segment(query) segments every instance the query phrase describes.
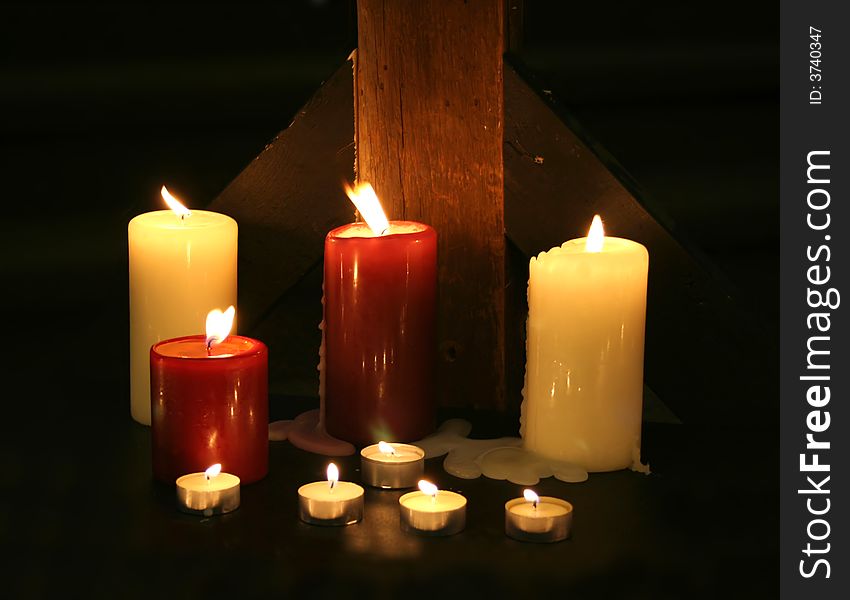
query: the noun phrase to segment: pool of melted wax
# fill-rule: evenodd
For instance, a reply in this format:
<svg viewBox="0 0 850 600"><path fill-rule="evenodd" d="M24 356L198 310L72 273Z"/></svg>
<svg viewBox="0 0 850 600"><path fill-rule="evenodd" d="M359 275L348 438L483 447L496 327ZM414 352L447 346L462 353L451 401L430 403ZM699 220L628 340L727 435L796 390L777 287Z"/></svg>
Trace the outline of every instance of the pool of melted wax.
<svg viewBox="0 0 850 600"><path fill-rule="evenodd" d="M483 475L489 478L510 481L515 484L528 486L537 484L541 478L554 477L565 482L575 483L585 481L588 477L587 471L576 465L542 457L523 448L521 438L507 437L488 440L471 439L468 437L472 429L470 422L460 419L452 419L443 423L437 432L414 444L424 449L427 459L445 455L444 466L446 472L459 478L474 479Z"/></svg>
<svg viewBox="0 0 850 600"><path fill-rule="evenodd" d="M293 420L282 420L269 423L269 441L283 441L288 439L293 445L303 450L317 454L332 456L345 456L353 454L355 450L354 445L330 436L320 423L320 410L314 409L301 414Z"/></svg>

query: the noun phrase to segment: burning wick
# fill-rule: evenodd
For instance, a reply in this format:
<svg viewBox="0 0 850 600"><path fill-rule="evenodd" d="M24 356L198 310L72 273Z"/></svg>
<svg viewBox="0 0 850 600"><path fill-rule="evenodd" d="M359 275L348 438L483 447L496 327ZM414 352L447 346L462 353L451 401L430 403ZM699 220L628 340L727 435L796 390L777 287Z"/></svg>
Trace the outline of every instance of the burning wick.
<svg viewBox="0 0 850 600"><path fill-rule="evenodd" d="M436 498L438 490L437 486L425 480L419 480L418 485L420 491L427 495L431 495L432 504L436 504Z"/></svg>
<svg viewBox="0 0 850 600"><path fill-rule="evenodd" d="M598 253L603 250L604 242L604 230L602 221L599 215L594 215L588 234L585 247L587 252L592 253Z"/></svg>
<svg viewBox="0 0 850 600"><path fill-rule="evenodd" d="M327 477L329 486L329 490L332 492L336 483L337 483L339 476L339 471L337 467L334 463L329 463L327 470Z"/></svg>
<svg viewBox="0 0 850 600"><path fill-rule="evenodd" d="M211 356L212 347L221 343L229 336L235 315L235 307L229 306L224 312L219 309L215 309L209 312L206 319L206 349L208 356Z"/></svg>
<svg viewBox="0 0 850 600"><path fill-rule="evenodd" d="M207 468L204 474L206 480L208 484L211 480L219 475L221 471L221 464L217 463Z"/></svg>
<svg viewBox="0 0 850 600"><path fill-rule="evenodd" d="M529 489L525 489L523 493L524 499L532 504L533 510L537 510L539 500L539 496L533 491Z"/></svg>
<svg viewBox="0 0 850 600"><path fill-rule="evenodd" d="M161 196L168 206L176 215L180 217L181 221L185 220L185 218L191 216L191 211L187 208L169 192L164 184L161 189Z"/></svg>
<svg viewBox="0 0 850 600"><path fill-rule="evenodd" d="M395 448L391 445L385 442L379 440L378 447L379 451L384 454L392 455L396 455Z"/></svg>
<svg viewBox="0 0 850 600"><path fill-rule="evenodd" d="M385 213L375 192L371 185L367 182L358 183L354 188L344 181L344 187L346 193L369 228L375 236L381 236L386 235L389 231L390 226Z"/></svg>

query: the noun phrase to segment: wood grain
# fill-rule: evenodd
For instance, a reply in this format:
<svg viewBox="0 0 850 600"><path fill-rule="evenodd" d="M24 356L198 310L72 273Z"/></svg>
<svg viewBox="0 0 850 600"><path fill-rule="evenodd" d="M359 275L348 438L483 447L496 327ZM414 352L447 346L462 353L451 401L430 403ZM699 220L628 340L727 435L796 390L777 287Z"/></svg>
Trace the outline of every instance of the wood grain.
<svg viewBox="0 0 850 600"><path fill-rule="evenodd" d="M358 48L355 58L355 112L356 168L358 179L372 183L391 218L418 220L433 225L439 234L439 395L441 404L504 408L504 317L505 257L502 156L502 100L503 0L358 0Z"/></svg>

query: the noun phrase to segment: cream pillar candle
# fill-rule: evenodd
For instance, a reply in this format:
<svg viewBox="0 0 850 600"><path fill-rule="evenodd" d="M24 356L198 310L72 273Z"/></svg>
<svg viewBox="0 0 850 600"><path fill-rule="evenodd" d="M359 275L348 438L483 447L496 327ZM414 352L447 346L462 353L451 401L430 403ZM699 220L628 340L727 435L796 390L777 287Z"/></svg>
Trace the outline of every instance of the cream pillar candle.
<svg viewBox="0 0 850 600"><path fill-rule="evenodd" d="M644 340L648 255L644 245L625 239L604 237L601 220L596 215L588 237L571 240L531 259L528 293L527 360L521 430L525 448L544 456L572 463L591 471L610 471L629 467L639 458L642 405Z"/></svg>
<svg viewBox="0 0 850 600"><path fill-rule="evenodd" d="M150 346L161 340L193 334L212 307L234 305L237 301L237 224L231 217L208 211L189 211L173 198L163 185L162 196L173 209L145 213L131 220L128 227L130 307L130 345L131 415L139 423L151 425L150 375Z"/></svg>

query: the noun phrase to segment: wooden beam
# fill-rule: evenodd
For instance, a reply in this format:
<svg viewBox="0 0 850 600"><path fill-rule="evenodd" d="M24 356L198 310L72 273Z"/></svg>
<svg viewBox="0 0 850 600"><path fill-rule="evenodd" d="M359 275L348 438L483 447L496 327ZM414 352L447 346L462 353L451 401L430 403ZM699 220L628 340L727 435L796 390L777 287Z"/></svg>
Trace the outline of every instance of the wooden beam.
<svg viewBox="0 0 850 600"><path fill-rule="evenodd" d="M289 127L280 132L266 147L222 192L209 207L234 217L239 225L239 307L238 324L240 331L249 332L265 319L283 294L304 276L322 257L324 237L330 229L353 220L355 211L342 190L342 180L352 180L354 157L351 94L351 62L341 66L296 115Z"/></svg>
<svg viewBox="0 0 850 600"><path fill-rule="evenodd" d="M699 253L688 247L674 227L653 214L621 168L600 147L584 142L551 101L540 97L511 67L504 68L505 103L504 150L505 219L511 259L505 299L507 350L515 355L508 363L507 408L517 409L524 362L522 358L528 257L584 233L595 211L604 215L608 232L638 240L650 248L650 268L645 379L663 401L688 423L737 418L750 423L774 419L775 411L767 410L764 400L776 397L776 383L768 374L777 354L776 336ZM317 327L320 317L322 242L327 230L351 220L354 213L339 187L340 178L353 176L353 89L350 63L345 65L320 89L289 126L234 181L213 204L214 209L236 216L240 224L239 331L257 335L270 346L271 390L301 395L318 389L316 364L320 336ZM468 406L489 392L472 390L464 401ZM474 352L488 348L475 343Z"/></svg>
<svg viewBox="0 0 850 600"><path fill-rule="evenodd" d="M430 224L438 231L439 272L438 393L441 404L505 407L504 324L505 248L503 210L502 140L502 102L503 0L358 0L358 48L355 61L355 130L357 179L371 182L392 219L418 220Z"/></svg>

